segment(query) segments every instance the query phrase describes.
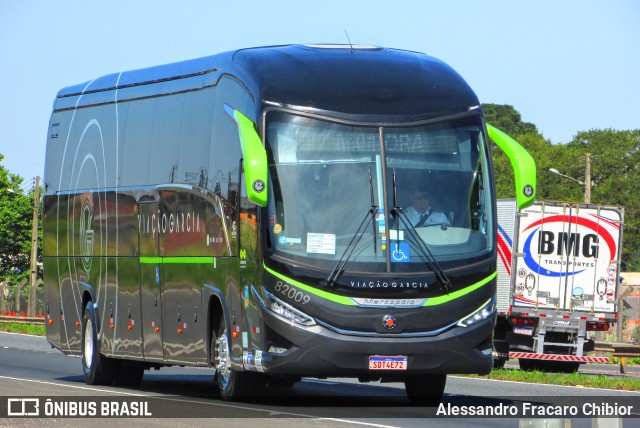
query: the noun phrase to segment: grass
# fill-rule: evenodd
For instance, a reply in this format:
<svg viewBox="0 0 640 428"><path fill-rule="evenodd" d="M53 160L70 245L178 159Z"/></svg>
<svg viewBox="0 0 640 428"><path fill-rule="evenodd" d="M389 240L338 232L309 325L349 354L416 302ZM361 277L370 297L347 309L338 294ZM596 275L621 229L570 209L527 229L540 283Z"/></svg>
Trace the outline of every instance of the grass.
<svg viewBox="0 0 640 428"><path fill-rule="evenodd" d="M10 322L0 321L0 332L7 332L27 334L41 336L45 335L45 325L32 324L14 323Z"/></svg>
<svg viewBox="0 0 640 428"><path fill-rule="evenodd" d="M541 371L524 371L516 369L495 369L487 376L469 375L467 377L483 378L499 380L517 381L521 382L547 384L570 386L631 391L640 391L640 379L634 378L614 378L603 375L592 376L578 373L566 374L539 372Z"/></svg>

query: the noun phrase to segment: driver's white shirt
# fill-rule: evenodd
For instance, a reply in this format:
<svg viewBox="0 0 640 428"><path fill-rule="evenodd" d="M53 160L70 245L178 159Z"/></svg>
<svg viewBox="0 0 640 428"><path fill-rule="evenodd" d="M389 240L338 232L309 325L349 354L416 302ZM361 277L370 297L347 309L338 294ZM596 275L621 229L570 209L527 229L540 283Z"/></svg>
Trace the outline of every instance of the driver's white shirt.
<svg viewBox="0 0 640 428"><path fill-rule="evenodd" d="M423 225L436 223L449 225L450 223L447 217L444 213L440 211L436 211L430 208L426 211L433 210L429 216L423 224ZM415 207L411 206L405 209L406 217L411 224L415 227L419 222L423 214L417 211Z"/></svg>

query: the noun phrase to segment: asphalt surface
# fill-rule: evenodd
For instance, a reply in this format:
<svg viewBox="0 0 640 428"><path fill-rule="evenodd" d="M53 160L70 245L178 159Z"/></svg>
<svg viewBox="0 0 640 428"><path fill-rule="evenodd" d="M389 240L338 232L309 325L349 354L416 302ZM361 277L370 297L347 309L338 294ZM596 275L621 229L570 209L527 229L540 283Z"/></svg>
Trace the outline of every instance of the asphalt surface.
<svg viewBox="0 0 640 428"><path fill-rule="evenodd" d="M423 408L409 405L402 384L362 384L347 379L305 379L291 389L267 389L266 394L241 402L228 403L213 396L212 369L174 367L147 372L141 385L137 388L97 387L85 385L79 358L66 356L49 346L44 338L23 335L0 333L0 410L6 397L39 397L43 399L87 401L101 402L107 400L149 402L153 416L142 418L96 418L74 419L52 417L44 418L14 418L0 419L0 426L78 426L89 427L109 425L118 426L243 426L260 424L264 428L298 426L344 427L357 425L387 427L410 427L425 426L425 422L432 422L436 426L459 427L518 427L522 421L518 418L483 418L437 417L435 408ZM554 405L566 403L578 406L604 399L636 403L633 415L640 418L640 393L474 379L449 376L443 402L446 406L496 408L504 403L519 406L527 402ZM574 418L573 427L591 427L593 422L590 418ZM623 419L625 426L640 426L640 419Z"/></svg>

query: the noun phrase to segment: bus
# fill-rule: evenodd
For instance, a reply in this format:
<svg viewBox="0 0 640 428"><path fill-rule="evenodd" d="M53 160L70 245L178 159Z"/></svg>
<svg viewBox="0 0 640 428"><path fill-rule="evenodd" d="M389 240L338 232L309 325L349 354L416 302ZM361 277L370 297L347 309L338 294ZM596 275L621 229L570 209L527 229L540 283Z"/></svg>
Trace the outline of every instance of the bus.
<svg viewBox="0 0 640 428"><path fill-rule="evenodd" d="M288 388L305 377L357 378L361 381L403 382L411 403L434 403L442 398L448 373L487 373L492 369L492 336L496 315L496 202L491 157L491 139L511 157L519 206L529 205L535 196L535 166L529 154L511 138L485 122L478 98L458 73L441 61L421 53L362 45L291 45L244 49L156 67L112 74L60 90L55 99L47 138L42 219L43 235L46 329L49 344L65 353L80 356L86 383L137 386L147 370L176 365L214 368L214 391L227 401L258 395L261 388ZM407 215L413 191L428 192L432 208L443 214L439 221L413 225Z"/></svg>

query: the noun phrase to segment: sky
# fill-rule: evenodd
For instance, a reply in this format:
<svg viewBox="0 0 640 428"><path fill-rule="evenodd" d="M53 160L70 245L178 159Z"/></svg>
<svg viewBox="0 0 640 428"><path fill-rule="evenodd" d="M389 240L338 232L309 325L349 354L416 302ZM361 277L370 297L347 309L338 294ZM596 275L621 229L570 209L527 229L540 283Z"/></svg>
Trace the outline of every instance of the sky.
<svg viewBox="0 0 640 428"><path fill-rule="evenodd" d="M482 103L511 104L552 143L568 143L579 131L610 128L623 130L640 129L640 2L635 0L466 0L328 0L312 1L290 0L254 0L234 1L212 0L111 0L102 2L87 0L0 0L0 153L4 155L3 166L28 181L43 174L47 129L53 101L60 88L85 82L107 74L195 58L245 47L305 43L347 43L346 31L351 42L424 52L451 65L472 87Z"/></svg>

